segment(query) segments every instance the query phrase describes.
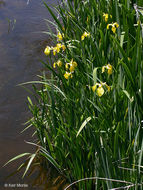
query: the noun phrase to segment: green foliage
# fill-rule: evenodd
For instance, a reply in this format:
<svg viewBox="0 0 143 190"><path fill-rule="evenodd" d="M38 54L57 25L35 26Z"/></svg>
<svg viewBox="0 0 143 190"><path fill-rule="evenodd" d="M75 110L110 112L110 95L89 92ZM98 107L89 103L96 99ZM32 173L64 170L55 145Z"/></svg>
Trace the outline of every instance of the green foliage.
<svg viewBox="0 0 143 190"><path fill-rule="evenodd" d="M35 96L36 104L28 97L29 107L34 117L28 121L35 127L35 132L38 138L38 142L42 148L39 153L54 165L62 175L66 176L68 183L87 178L71 186L78 190L101 189L110 189L122 187L137 189L142 189L143 178L142 174L143 162L142 154L143 150L143 129L141 123L143 119L143 59L142 14L138 17L133 5L134 1L124 0L87 0L83 1L77 0L72 1L68 0L63 2L59 6L53 9L45 3L54 20L54 25L57 31L59 43L65 46L65 48L59 47L56 51L55 56L52 55L53 48L48 52L47 61L43 63L47 69L51 71L51 76L47 78L46 71L39 82L41 89L34 86L36 94ZM34 157L34 153L30 160L32 161ZM57 20L57 14L60 16Z"/></svg>

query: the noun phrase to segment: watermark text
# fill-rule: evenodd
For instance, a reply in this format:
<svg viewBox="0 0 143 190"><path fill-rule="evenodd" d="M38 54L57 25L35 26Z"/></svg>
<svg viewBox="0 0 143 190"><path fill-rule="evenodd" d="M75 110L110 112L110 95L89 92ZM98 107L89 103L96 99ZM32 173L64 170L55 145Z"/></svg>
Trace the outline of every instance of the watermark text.
<svg viewBox="0 0 143 190"><path fill-rule="evenodd" d="M27 188L28 186L28 184L24 184L16 183L15 184L9 183L5 183L4 186L6 188L24 188L22 187Z"/></svg>

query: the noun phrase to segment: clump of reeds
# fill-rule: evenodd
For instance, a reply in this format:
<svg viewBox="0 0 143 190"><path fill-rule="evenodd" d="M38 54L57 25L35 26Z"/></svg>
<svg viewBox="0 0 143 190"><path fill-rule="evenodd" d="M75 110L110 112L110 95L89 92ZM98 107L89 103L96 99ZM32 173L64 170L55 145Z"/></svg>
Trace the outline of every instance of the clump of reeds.
<svg viewBox="0 0 143 190"><path fill-rule="evenodd" d="M65 176L69 184L73 182L73 187L80 190L99 189L118 189L125 188L142 189L143 177L143 160L142 156L143 150L143 131L142 127L143 113L143 29L142 23L143 17L137 5L132 5L136 2L129 0L90 0L80 1L82 0L64 1L59 6L53 9L44 3L54 20L53 25L57 29L57 34L49 33L53 38L55 44L52 48L47 44L44 52L47 57L47 62L42 62L51 72L50 79L44 74L39 82L42 86L40 90L35 88L37 104L33 104L29 97L29 106L32 113L33 117L30 121L35 128L35 132L38 138L37 145L39 148L38 154L42 155L48 162L52 163L63 176ZM31 163L34 156L31 156Z"/></svg>

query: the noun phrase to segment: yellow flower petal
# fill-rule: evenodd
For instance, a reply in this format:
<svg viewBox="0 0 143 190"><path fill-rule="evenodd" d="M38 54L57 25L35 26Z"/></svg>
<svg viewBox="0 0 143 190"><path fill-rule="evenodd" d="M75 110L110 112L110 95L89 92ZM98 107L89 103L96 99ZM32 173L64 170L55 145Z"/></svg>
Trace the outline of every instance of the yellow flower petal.
<svg viewBox="0 0 143 190"><path fill-rule="evenodd" d="M58 47L56 47L57 54L58 53L60 52L60 48Z"/></svg>
<svg viewBox="0 0 143 190"><path fill-rule="evenodd" d="M57 35L58 41L62 41L63 39L63 37L61 33L59 31Z"/></svg>
<svg viewBox="0 0 143 190"><path fill-rule="evenodd" d="M66 69L67 71L69 67L69 63L66 63L65 67Z"/></svg>
<svg viewBox="0 0 143 190"><path fill-rule="evenodd" d="M65 51L66 47L67 46L63 45L62 46L63 51Z"/></svg>
<svg viewBox="0 0 143 190"><path fill-rule="evenodd" d="M109 28L110 24L107 25L107 31Z"/></svg>
<svg viewBox="0 0 143 190"><path fill-rule="evenodd" d="M57 65L56 61L53 65L54 68L56 68L56 63Z"/></svg>
<svg viewBox="0 0 143 190"><path fill-rule="evenodd" d="M62 44L60 43L59 43L55 46L58 48L62 48Z"/></svg>
<svg viewBox="0 0 143 190"><path fill-rule="evenodd" d="M116 27L117 29L119 26L119 25L116 21L114 24Z"/></svg>
<svg viewBox="0 0 143 190"><path fill-rule="evenodd" d="M53 55L55 56L57 52L57 47L53 47L52 50L53 48Z"/></svg>
<svg viewBox="0 0 143 190"><path fill-rule="evenodd" d="M98 87L96 92L99 97L101 97L104 93L104 88L101 86Z"/></svg>
<svg viewBox="0 0 143 190"><path fill-rule="evenodd" d="M77 67L77 64L74 60L73 65L75 67Z"/></svg>
<svg viewBox="0 0 143 190"><path fill-rule="evenodd" d="M51 50L51 47L47 46L44 51L45 55L49 55Z"/></svg>
<svg viewBox="0 0 143 190"><path fill-rule="evenodd" d="M82 42L85 38L85 36L83 34L81 37Z"/></svg>
<svg viewBox="0 0 143 190"><path fill-rule="evenodd" d="M102 69L102 73L106 72L105 71L105 66L103 66Z"/></svg>
<svg viewBox="0 0 143 190"><path fill-rule="evenodd" d="M56 55L56 51L53 51L53 55L55 56Z"/></svg>
<svg viewBox="0 0 143 190"><path fill-rule="evenodd" d="M97 87L97 85L93 85L95 86L92 86L92 90L94 93Z"/></svg>
<svg viewBox="0 0 143 190"><path fill-rule="evenodd" d="M72 64L70 67L70 72L72 72L76 69L75 68Z"/></svg>
<svg viewBox="0 0 143 190"><path fill-rule="evenodd" d="M107 89L109 93L111 89L111 87L106 84L105 85Z"/></svg>
<svg viewBox="0 0 143 190"><path fill-rule="evenodd" d="M112 30L114 34L116 31L116 27L114 26L112 26Z"/></svg>
<svg viewBox="0 0 143 190"><path fill-rule="evenodd" d="M57 55L55 54L60 52L60 48L56 46L57 47L53 47L53 55Z"/></svg>
<svg viewBox="0 0 143 190"><path fill-rule="evenodd" d="M90 33L84 32L84 36L86 37L90 36Z"/></svg>
<svg viewBox="0 0 143 190"><path fill-rule="evenodd" d="M108 74L111 75L113 71L112 66L113 65L108 64L107 66Z"/></svg>
<svg viewBox="0 0 143 190"><path fill-rule="evenodd" d="M56 68L56 63L57 65L56 61L53 65L53 68Z"/></svg>

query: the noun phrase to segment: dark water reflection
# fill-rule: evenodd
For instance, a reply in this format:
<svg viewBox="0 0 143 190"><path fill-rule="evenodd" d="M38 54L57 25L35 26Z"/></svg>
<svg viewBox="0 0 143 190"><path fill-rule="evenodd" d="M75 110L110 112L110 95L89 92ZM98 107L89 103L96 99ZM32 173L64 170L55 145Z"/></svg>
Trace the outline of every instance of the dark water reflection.
<svg viewBox="0 0 143 190"><path fill-rule="evenodd" d="M32 147L25 144L23 140L29 140L31 134L28 132L21 134L19 133L22 131L23 127L22 123L26 121L29 115L29 112L27 108L26 101L27 92L23 89L17 86L17 84L35 79L35 77L39 72L42 66L39 60L44 59L43 50L43 45L49 38L45 35L38 33L40 31L47 30L44 18L50 19L50 16L46 9L42 4L42 0L30 0L28 5L26 0L1 0L0 3L0 190L10 188L4 188L4 183L23 183L26 181L21 180L21 176L17 175L5 181L6 176L17 168L17 162L13 163L6 167L2 167L9 159L18 154L25 152L32 151ZM48 0L48 3L55 4L59 0ZM27 188L19 188L22 189L28 189L32 190L34 188L31 187ZM14 187L9 189L15 189Z"/></svg>

